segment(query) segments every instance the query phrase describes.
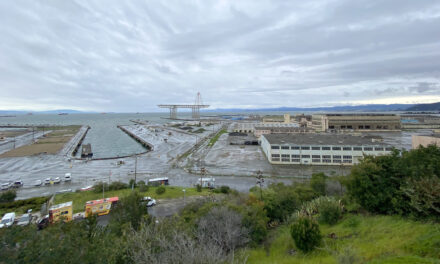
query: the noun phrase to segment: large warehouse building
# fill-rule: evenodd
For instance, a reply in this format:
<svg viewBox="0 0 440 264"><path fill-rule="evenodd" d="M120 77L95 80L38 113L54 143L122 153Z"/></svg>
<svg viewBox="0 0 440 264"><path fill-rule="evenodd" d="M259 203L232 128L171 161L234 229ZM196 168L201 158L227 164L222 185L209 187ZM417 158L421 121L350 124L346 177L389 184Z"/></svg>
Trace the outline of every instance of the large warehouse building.
<svg viewBox="0 0 440 264"><path fill-rule="evenodd" d="M260 137L262 149L271 164L297 164L320 165L350 165L357 164L364 155L385 155L391 153L392 147L380 142L375 142L370 138L356 136L336 134L267 134Z"/></svg>
<svg viewBox="0 0 440 264"><path fill-rule="evenodd" d="M312 127L317 131L333 131L343 130L366 131L395 131L401 129L401 125L400 116L393 114L374 114L328 114L312 115Z"/></svg>

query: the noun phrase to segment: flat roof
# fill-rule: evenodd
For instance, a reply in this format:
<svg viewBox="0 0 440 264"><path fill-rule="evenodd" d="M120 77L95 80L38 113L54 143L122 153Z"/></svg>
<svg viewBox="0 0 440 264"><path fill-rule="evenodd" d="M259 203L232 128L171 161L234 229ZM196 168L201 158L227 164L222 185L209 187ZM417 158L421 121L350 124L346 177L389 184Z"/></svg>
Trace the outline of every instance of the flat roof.
<svg viewBox="0 0 440 264"><path fill-rule="evenodd" d="M65 207L72 206L72 203L74 202L70 201L68 202L67 202L51 206L49 209L50 210L54 210L59 209Z"/></svg>
<svg viewBox="0 0 440 264"><path fill-rule="evenodd" d="M262 135L262 137L265 137L270 144L276 144L281 145L285 144L296 145L384 145L382 146L388 145L381 142L373 142L371 137L356 136L343 134L316 134L310 133L304 134L272 134Z"/></svg>

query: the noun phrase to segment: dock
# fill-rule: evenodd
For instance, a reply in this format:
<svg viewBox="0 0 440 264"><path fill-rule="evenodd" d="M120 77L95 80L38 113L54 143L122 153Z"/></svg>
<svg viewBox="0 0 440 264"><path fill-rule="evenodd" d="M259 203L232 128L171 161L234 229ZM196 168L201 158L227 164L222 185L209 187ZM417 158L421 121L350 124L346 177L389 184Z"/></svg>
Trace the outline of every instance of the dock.
<svg viewBox="0 0 440 264"><path fill-rule="evenodd" d="M125 128L124 126L118 125L117 126L117 127L134 139L139 143L146 148L150 150L154 150L154 146L148 142L147 142L143 139L139 137L130 131Z"/></svg>
<svg viewBox="0 0 440 264"><path fill-rule="evenodd" d="M76 154L85 137L87 133L90 128L89 126L82 126L75 136L69 141L63 149L62 152L62 154L70 157L75 157Z"/></svg>

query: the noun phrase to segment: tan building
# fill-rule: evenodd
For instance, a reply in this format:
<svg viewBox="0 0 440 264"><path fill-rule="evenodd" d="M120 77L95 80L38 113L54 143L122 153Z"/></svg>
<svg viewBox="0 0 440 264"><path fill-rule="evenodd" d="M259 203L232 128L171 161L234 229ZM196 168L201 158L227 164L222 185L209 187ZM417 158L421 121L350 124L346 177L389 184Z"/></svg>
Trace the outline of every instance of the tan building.
<svg viewBox="0 0 440 264"><path fill-rule="evenodd" d="M401 129L401 123L399 115L391 114L372 114L332 114L312 115L312 127L317 131L345 130L362 131L395 131Z"/></svg>
<svg viewBox="0 0 440 264"><path fill-rule="evenodd" d="M310 129L303 127L293 127L265 126L261 126L257 127L257 125L254 129L254 134L258 139L261 135L274 134L284 134L305 133L309 133L314 131Z"/></svg>
<svg viewBox="0 0 440 264"><path fill-rule="evenodd" d="M436 145L440 147L440 134L433 134L431 135L412 135L412 148L415 149L420 147L421 146L427 147L429 145Z"/></svg>

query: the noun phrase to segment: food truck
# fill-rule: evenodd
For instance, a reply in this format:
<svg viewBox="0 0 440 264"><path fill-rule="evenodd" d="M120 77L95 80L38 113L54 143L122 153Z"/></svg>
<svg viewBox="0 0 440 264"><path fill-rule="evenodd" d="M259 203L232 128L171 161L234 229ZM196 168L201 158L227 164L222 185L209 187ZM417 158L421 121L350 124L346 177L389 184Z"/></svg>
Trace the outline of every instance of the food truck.
<svg viewBox="0 0 440 264"><path fill-rule="evenodd" d="M99 216L108 214L114 205L118 202L119 198L117 197L110 197L112 198L108 198L97 200L87 201L85 207L85 217L88 217L92 215L97 215Z"/></svg>
<svg viewBox="0 0 440 264"><path fill-rule="evenodd" d="M63 222L68 222L72 220L73 210L72 201L64 203L55 205L54 205L49 208L49 222L51 223L55 223L61 220L65 221Z"/></svg>
<svg viewBox="0 0 440 264"><path fill-rule="evenodd" d="M162 178L157 178L149 179L148 181L148 185L154 186L165 185L169 185L169 179L166 177L160 177Z"/></svg>

